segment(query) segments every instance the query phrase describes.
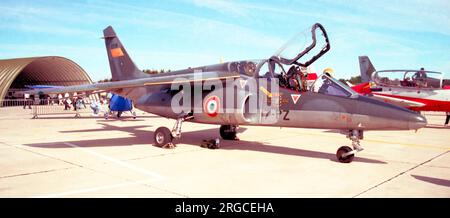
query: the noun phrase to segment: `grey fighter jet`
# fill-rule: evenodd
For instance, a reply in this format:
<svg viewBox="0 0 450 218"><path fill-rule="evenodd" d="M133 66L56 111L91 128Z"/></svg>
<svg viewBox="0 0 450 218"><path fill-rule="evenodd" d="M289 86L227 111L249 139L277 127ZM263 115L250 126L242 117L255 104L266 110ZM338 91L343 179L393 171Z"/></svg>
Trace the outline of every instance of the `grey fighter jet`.
<svg viewBox="0 0 450 218"><path fill-rule="evenodd" d="M350 163L357 152L363 150L360 144L364 130L416 130L425 126L427 122L423 116L407 109L362 96L337 80L322 74L312 85L305 82L306 74L303 70L331 49L327 34L323 26L317 23L308 30L308 42L306 48L291 47L289 43L269 59L236 61L191 68L154 75L145 74L135 65L111 26L104 29L104 36L113 82L39 90L41 94L81 92L89 92L99 90L107 90L133 100L137 109L176 120L174 128L159 127L154 134L154 143L161 147L173 143L173 140L181 138L181 126L184 121L220 125L220 136L226 140L239 140L236 136L238 125L331 129L341 130L351 140L352 148L344 145L338 149L336 155L339 162ZM289 55L289 51L296 51Z"/></svg>

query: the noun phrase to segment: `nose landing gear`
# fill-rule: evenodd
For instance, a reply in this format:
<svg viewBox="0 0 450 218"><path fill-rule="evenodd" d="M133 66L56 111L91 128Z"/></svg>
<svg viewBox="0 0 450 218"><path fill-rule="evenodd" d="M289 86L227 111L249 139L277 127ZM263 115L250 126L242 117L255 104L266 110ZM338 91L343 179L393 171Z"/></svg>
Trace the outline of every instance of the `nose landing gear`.
<svg viewBox="0 0 450 218"><path fill-rule="evenodd" d="M364 139L363 138L363 131L361 130L350 130L348 133L347 138L351 139L352 141L352 145L353 149L348 146L343 146L338 149L336 153L336 156L339 162L344 163L348 163L352 162L356 153L362 151L363 149L360 144L360 140Z"/></svg>
<svg viewBox="0 0 450 218"><path fill-rule="evenodd" d="M181 132L182 122L185 121L190 120L194 118L191 111L191 113L185 114L181 114L177 119L177 120L171 132L167 127L160 127L155 131L154 136L154 141L156 146L166 148L172 148L177 147L172 142L174 138L181 138Z"/></svg>

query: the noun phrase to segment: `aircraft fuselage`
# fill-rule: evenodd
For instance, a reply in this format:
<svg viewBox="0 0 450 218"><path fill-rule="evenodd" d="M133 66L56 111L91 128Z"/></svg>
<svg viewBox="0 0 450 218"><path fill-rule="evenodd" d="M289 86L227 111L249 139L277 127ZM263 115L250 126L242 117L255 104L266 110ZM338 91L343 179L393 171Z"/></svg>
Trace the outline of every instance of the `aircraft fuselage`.
<svg viewBox="0 0 450 218"><path fill-rule="evenodd" d="M205 89L206 82L189 81L189 88L183 88L193 90L197 89L201 90L201 95L192 91L188 109L185 107L184 113L192 112L193 118L191 122L214 124L273 126L282 127L315 128L351 130L401 130L416 129L426 124L426 120L421 115L403 108L361 96L353 98L338 96L327 95L310 91L299 92L287 88L279 87L272 93L271 83L256 82L257 92L249 92L248 87L239 85L249 83L258 78L231 72L217 72L218 79L222 75L228 75L235 83L229 84L222 80L217 79L221 87L213 90ZM153 84L148 86L121 89L117 94L133 99L136 107L144 111L166 117L175 119L180 116L180 111L173 111L173 100L177 95L181 95L179 90L173 90L173 84ZM217 96L220 108L217 114L209 114L206 108L207 99L212 96ZM250 95L254 95L257 102L256 112L247 111ZM170 75L180 75L180 79L192 68L170 73ZM272 98L276 99L277 104L268 103ZM232 92L233 101L228 101ZM197 69L206 69L207 67L194 68Z"/></svg>

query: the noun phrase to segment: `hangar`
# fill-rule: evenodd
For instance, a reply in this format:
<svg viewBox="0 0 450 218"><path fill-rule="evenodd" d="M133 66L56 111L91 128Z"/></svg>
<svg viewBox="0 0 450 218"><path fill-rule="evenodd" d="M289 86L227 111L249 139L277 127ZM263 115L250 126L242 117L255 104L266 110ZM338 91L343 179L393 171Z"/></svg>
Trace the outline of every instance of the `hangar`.
<svg viewBox="0 0 450 218"><path fill-rule="evenodd" d="M72 60L63 57L55 56L46 56L42 57L37 57L21 58L0 60L0 100L20 97L14 95L14 91L23 90L27 88L26 86L35 85L43 85L64 86L88 84L92 84L92 80L82 68Z"/></svg>

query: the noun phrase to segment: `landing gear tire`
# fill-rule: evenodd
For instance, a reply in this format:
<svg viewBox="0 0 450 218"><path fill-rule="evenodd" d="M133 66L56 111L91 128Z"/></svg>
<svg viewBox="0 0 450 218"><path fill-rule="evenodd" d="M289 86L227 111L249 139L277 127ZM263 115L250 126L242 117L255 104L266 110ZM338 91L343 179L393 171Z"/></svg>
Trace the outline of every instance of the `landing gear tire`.
<svg viewBox="0 0 450 218"><path fill-rule="evenodd" d="M236 140L238 139L236 135L236 130L235 132L236 127L231 125L221 125L220 130L220 136L225 140Z"/></svg>
<svg viewBox="0 0 450 218"><path fill-rule="evenodd" d="M172 144L173 137L170 130L168 128L164 127L160 127L155 131L154 136L154 141L156 146L161 147L168 145L169 143Z"/></svg>
<svg viewBox="0 0 450 218"><path fill-rule="evenodd" d="M352 154L345 156L346 153L353 151L353 149L347 146L341 146L337 151L336 156L339 162L344 163L348 163L352 162L354 158L354 154Z"/></svg>

